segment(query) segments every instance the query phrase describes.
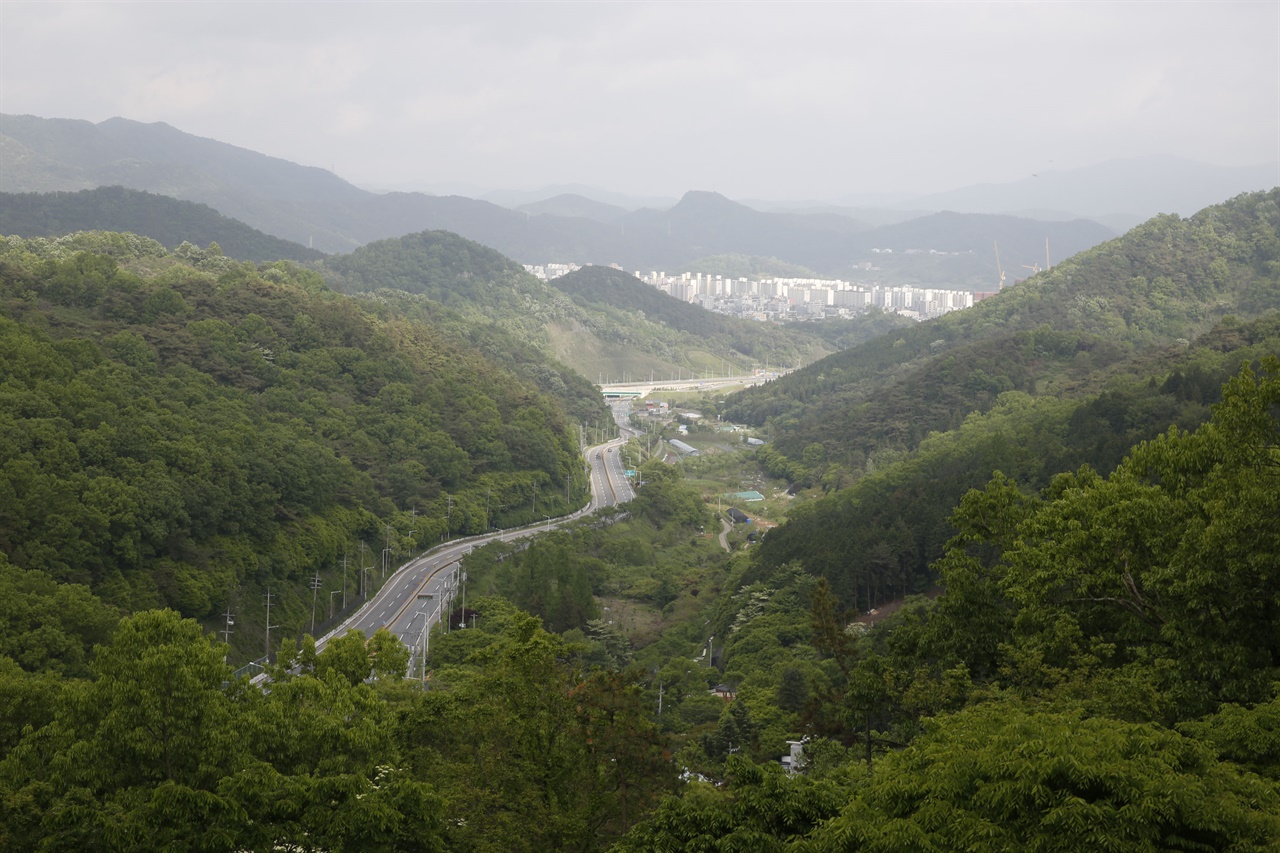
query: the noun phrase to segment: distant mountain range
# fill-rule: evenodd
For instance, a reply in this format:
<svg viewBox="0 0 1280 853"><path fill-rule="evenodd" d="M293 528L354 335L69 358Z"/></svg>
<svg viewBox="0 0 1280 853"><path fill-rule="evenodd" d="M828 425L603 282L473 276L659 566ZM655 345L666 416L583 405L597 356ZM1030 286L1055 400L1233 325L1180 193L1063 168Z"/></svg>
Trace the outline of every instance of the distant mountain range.
<svg viewBox="0 0 1280 853"><path fill-rule="evenodd" d="M908 218L885 207L868 210L865 222L836 206L802 211L754 209L710 192L690 192L671 208L626 210L623 197L601 198L563 191L542 199L507 194L522 209L511 209L480 199L412 193L371 193L344 181L327 170L303 166L183 132L162 123L146 124L118 118L95 124L84 121L0 115L0 191L25 193L80 190L115 185L204 204L271 235L328 252L346 252L371 241L427 230L449 230L528 264L565 261L676 271L706 257L727 254L773 258L830 275L893 283L989 288L997 279L994 245L998 243L1005 268L1015 271L1043 264L1046 238L1055 258L1066 257L1114 236L1113 230L1093 222L1035 220L987 213L1004 205L994 190L971 194L980 213L933 214ZM1021 208L1065 209L1066 196L1031 192L1034 187L1008 197ZM1209 176L1192 179L1185 196L1211 192ZM1048 172L1040 187L1071 183ZM919 198L902 202L915 210L930 210ZM1230 174L1236 183L1257 179L1254 173ZM964 202L962 192L936 200ZM1104 169L1097 179L1118 181ZM893 249L893 259L872 249Z"/></svg>
<svg viewBox="0 0 1280 853"><path fill-rule="evenodd" d="M1239 194L1280 186L1280 161L1242 167L1223 167L1163 155L1113 160L1081 168L1048 170L1011 182L978 184L938 193L856 193L828 199L786 200L756 198L739 199L743 204L761 212L836 213L874 225L890 224L930 213L946 211L995 214L1053 221L1089 218L1121 232L1159 213L1176 213L1185 216ZM580 185L559 185L531 191L478 191L476 197L517 209L529 209L560 196L572 195L626 212L646 207L664 209L675 203L673 199L633 196Z"/></svg>
<svg viewBox="0 0 1280 853"><path fill-rule="evenodd" d="M515 209L533 215L548 215L583 218L605 223L614 221L624 216L629 212L627 208L600 202L578 194L567 193L525 204L520 205Z"/></svg>
<svg viewBox="0 0 1280 853"><path fill-rule="evenodd" d="M923 209L1030 215L1040 218L1091 218L1109 222L1120 221L1123 230L1160 213L1175 213L1185 217L1242 193L1270 189L1280 185L1280 162L1246 167L1220 167L1178 158L1154 156L1134 159L1114 160L1083 168L1042 172L1011 183L977 185L942 193L912 198L899 206L914 210Z"/></svg>
<svg viewBox="0 0 1280 853"><path fill-rule="evenodd" d="M311 261L324 257L324 253L263 233L237 220L226 217L204 204L182 201L161 195L114 186L74 192L35 193L0 193L0 234L27 237L55 237L79 231L125 231L152 238L172 249L187 241L202 247L215 242L228 257L257 262L279 260Z"/></svg>

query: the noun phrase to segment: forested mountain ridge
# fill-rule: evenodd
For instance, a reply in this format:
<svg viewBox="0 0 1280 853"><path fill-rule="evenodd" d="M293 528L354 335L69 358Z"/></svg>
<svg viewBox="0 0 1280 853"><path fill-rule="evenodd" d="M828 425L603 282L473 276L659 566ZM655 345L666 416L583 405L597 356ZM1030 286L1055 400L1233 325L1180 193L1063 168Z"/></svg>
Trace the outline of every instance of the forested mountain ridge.
<svg viewBox="0 0 1280 853"><path fill-rule="evenodd" d="M372 241L425 230L449 230L527 263L568 262L623 265L627 269L671 269L722 253L763 255L848 278L854 263L884 262L876 277L902 283L976 287L994 278L994 258L987 261L993 240L1005 246L1004 261L1011 271L1041 262L1046 236L1060 255L1072 254L1109 237L1112 231L1094 223L1069 223L968 214L929 217L912 227L869 228L842 214L763 213L710 192L692 191L668 210L637 209L605 223L598 210L572 206L547 206L542 214L507 209L483 200L416 193L371 193L346 182L326 170L306 167L182 132L162 123L148 124L117 118L98 123L0 114L0 146L8 166L0 175L0 191L44 192L118 185L203 203L267 233L329 252L345 252ZM926 253L943 245L958 247L958 255L872 255L871 248L882 247Z"/></svg>
<svg viewBox="0 0 1280 853"><path fill-rule="evenodd" d="M1257 362L1233 370L1207 420L1191 432L1175 428L1133 447L1108 476L1086 467L1056 475L1043 489L999 472L960 501L951 520L956 532L935 567L946 588L937 598L912 597L887 618L852 623L830 585L791 562L755 574L749 567L736 594L723 600L708 626L722 642L724 676L740 690L716 730L701 739L702 754L724 774L719 785L692 783L629 835L619 850L680 849L709 834L765 849L845 850L956 849L1273 849L1280 840L1280 753L1278 746L1280 652L1273 627L1279 603L1280 541L1274 521L1280 509L1280 357L1253 350ZM767 738L776 754L780 730L807 733L800 775L741 757ZM1263 337L1270 352L1280 351L1280 317L1232 342L1235 326L1215 334L1220 352ZM1167 383L1195 396L1210 388L1178 369Z"/></svg>
<svg viewBox="0 0 1280 853"><path fill-rule="evenodd" d="M116 117L99 123L21 115L0 115L0 140L7 167L0 171L0 189L10 192L72 191L117 185L204 204L267 233L305 245L312 236L316 245L329 252L353 247L328 221L332 212L347 209L369 195L323 169L304 166L184 132L162 122L144 123Z"/></svg>
<svg viewBox="0 0 1280 853"><path fill-rule="evenodd" d="M694 849L710 838L727 849L970 849L1273 850L1280 834L1276 613L1280 360L1280 316L1247 323L1221 322L1214 332L1150 355L1151 378L1108 387L1069 426L1100 440L1133 415L1182 423L1205 423L1132 449L1109 477L1081 468L1037 490L1017 472L963 498L952 519L956 534L937 568L948 589L938 600L915 598L877 626L852 625L833 588L795 561L767 567L750 550L672 578L672 568L706 559L705 506L673 467L652 460L626 532L583 528L490 560L490 582L565 632L559 636L499 599L469 600L470 629L432 637L426 689L401 678L408 653L388 634L343 636L318 655L309 643L282 642L268 692L233 678L224 646L172 611L146 611L121 620L84 588L0 563L0 846L11 850L176 848L195 838L210 852L309 845L333 850ZM37 322L16 336L0 321L0 355L24 367L64 357L95 384L86 390L74 372L3 392L21 417L51 426L64 402L94 401L115 362L161 380L173 407L203 401L171 360L183 352L183 312L221 308L231 335L214 338L228 381L271 395L288 378L255 371L260 360L286 373L300 346L273 296L301 291L319 329L305 355L330 354L346 373L318 372L331 394L313 404L335 418L377 422L374 409L334 408L334 387L359 404L381 379L374 363L418 352L397 348L412 336L444 382L448 363L475 355L453 338L406 322L389 301L343 301L296 265L243 266L190 246L182 259L128 235L89 235L63 241L47 282L0 254L5 310ZM1035 462L1068 401L1010 393L956 434L935 436L934 461L991 433L991 452ZM649 649L632 649L618 624L592 619L594 586L625 583L659 602L702 603ZM165 434L146 421L136 435L110 434L110 408L97 404L85 420L99 439L67 448L46 428L15 470L105 460L114 440L139 458ZM655 554L638 524L651 514L674 549ZM155 353L111 328L103 339L68 334L120 322ZM804 747L798 774L777 766L789 740ZM313 540L294 538L283 566L301 568ZM1214 379L1242 358L1259 361L1220 388ZM402 406L411 397L389 382L375 397ZM213 430L229 431L227 412L205 404ZM288 409L278 423L309 422L310 412ZM154 312L157 332L134 317ZM173 416L162 428L189 429Z"/></svg>
<svg viewBox="0 0 1280 853"><path fill-rule="evenodd" d="M229 257L258 262L289 260L303 262L321 259L324 254L304 246L263 233L239 221L225 217L206 205L181 201L166 196L114 186L74 192L35 193L0 193L0 234L23 237L57 237L81 231L108 231L133 233L156 240L172 250L185 241L202 246L215 242Z"/></svg>
<svg viewBox="0 0 1280 853"><path fill-rule="evenodd" d="M610 282L609 273L616 273L630 282L628 299L585 298L586 288L577 290L573 299L557 282L542 282L496 251L449 232L425 232L369 244L349 254L326 259L323 268L337 288L350 293L373 293L382 299L395 299L394 290L426 298L474 327L498 326L587 376L723 370L727 364L746 370L769 351L776 353L775 362L800 363L831 350L829 346L805 329L737 323L678 301L622 273L580 271L564 286L573 287L575 282ZM709 338L686 330L691 313L703 318L703 323L735 330Z"/></svg>
<svg viewBox="0 0 1280 853"><path fill-rule="evenodd" d="M625 272L610 267L588 266L548 282L552 287L569 295L574 302L585 309L617 315L621 325L631 326L640 321L659 324L688 337L690 346L700 342L730 349L757 365L772 364L780 367L818 347L837 348L874 337L897 327L910 325L910 321L896 314L874 314L848 321L825 321L782 326L737 318L710 311L699 305L675 299Z"/></svg>
<svg viewBox="0 0 1280 853"><path fill-rule="evenodd" d="M1227 314L1250 318L1280 306L1280 271L1273 265L1280 257L1280 190L1244 195L1183 220L1173 215L1158 217L1118 238L1074 257L974 306L838 353L768 385L734 395L725 415L760 427L769 421L779 450L795 461L812 442L821 443L828 458L857 466L858 456L879 448L908 449L931 431L952 428L969 412L985 410L1005 389L1052 394L1065 387L1095 385L1108 366L1146 347L1193 339ZM1051 333L1029 349L1027 335L1043 329ZM860 419L875 426L856 426Z"/></svg>
<svg viewBox="0 0 1280 853"><path fill-rule="evenodd" d="M793 513L789 523L772 532L757 555L758 572L766 573L793 559L827 579L845 604L864 610L932 583L931 566L955 532L948 515L967 490L981 487L997 469L1034 489L1046 488L1056 474L1088 465L1107 474L1131 445L1154 438L1172 424L1191 430L1203 422L1220 386L1245 362L1280 353L1279 191L1240 197L1187 220L1164 216L964 312L958 312L835 355L770 384L729 398L728 415L735 418L766 413L775 442L757 453L763 465L776 475L826 488L828 496ZM1263 317L1243 324L1236 315Z"/></svg>
<svg viewBox="0 0 1280 853"><path fill-rule="evenodd" d="M0 412L0 549L13 566L86 587L111 606L127 611L166 606L196 617L210 616L239 584L251 593L274 583L282 625L300 625L302 579L316 572L332 576L337 561L360 540L383 542L399 553L451 531L474 531L527 521L536 492L540 513L575 510L585 497L576 426L558 400L484 355L464 337L331 292L317 274L286 262L257 266L184 244L176 253L134 235L86 233L54 241L6 238L0 244L0 346L5 404ZM557 390L570 403L599 417L602 405L588 384L565 372ZM547 377L564 370L537 357Z"/></svg>

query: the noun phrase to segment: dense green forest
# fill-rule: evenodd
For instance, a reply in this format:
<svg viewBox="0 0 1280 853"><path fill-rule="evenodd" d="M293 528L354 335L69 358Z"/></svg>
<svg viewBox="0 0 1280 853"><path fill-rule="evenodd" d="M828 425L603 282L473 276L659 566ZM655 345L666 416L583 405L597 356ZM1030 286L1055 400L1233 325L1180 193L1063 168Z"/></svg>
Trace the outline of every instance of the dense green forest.
<svg viewBox="0 0 1280 853"><path fill-rule="evenodd" d="M303 613L291 596L317 571L331 578L344 554L356 556L359 541L403 554L448 532L475 532L530 520L536 494L541 512L564 513L581 505L588 491L578 449L579 425L565 414L565 404L599 418L604 407L585 381L543 359L542 372L560 392L559 400L494 361L462 337L331 292L317 274L286 262L255 266L185 244L172 253L153 241L131 235L86 233L55 240L9 238L0 243L0 345L4 366L0 420L0 553L14 566L65 583L83 584L104 602L125 612L168 606L187 616L208 617L239 587L241 604L274 583L285 624L301 625Z"/></svg>
<svg viewBox="0 0 1280 853"><path fill-rule="evenodd" d="M626 634L601 615L592 593L670 605L678 597L688 606L698 595L669 589L694 560L715 576L728 556L711 546L669 548L689 538L707 518L703 504L678 476L653 462L653 485L611 532L589 522L521 549L492 544L468 560L475 595L494 587L509 597L473 597L465 611L471 629L433 636L425 691L403 677L409 653L392 635L348 633L317 654L312 639L282 641L265 691L233 678L225 646L171 610L141 612L122 620L80 584L55 584L36 572L0 566L4 632L0 663L0 845L9 851L69 847L85 850L172 849L442 850L597 849L624 834L677 784L671 728L656 721ZM668 708L685 707L681 719L714 720L722 703L706 694L704 680L670 696ZM47 619L92 644L71 665ZM660 559L669 581L653 586L644 570ZM515 599L538 615L516 610Z"/></svg>
<svg viewBox="0 0 1280 853"><path fill-rule="evenodd" d="M325 254L299 244L263 233L241 222L222 215L207 205L117 186L108 186L74 192L34 193L0 193L0 235L54 238L82 231L128 232L153 239L173 250L186 241L200 246L216 242L223 252L233 258L258 262L289 260L303 262L321 259Z"/></svg>
<svg viewBox="0 0 1280 853"><path fill-rule="evenodd" d="M1042 850L1274 850L1280 838L1280 313L1276 313L1275 197L1247 196L1185 222L1167 216L1050 273L1081 283L1100 257L1117 268L1107 300L1151 321L1050 321L1070 299L1035 279L1003 294L1017 310L897 330L753 394L714 407L767 406L774 443L732 458L760 465L780 495L791 482L811 487L757 545L717 543L719 484L696 486L714 465L644 461L635 501L529 542L487 545L465 558L470 596L431 637L424 668L404 679L409 651L387 632L346 634L316 653L298 592L315 570L334 577L345 549L421 547L444 534L530 520L532 498L567 509L585 498L577 427L608 416L588 382L549 358L514 305L541 292L468 244L435 234L405 238L425 252L385 251L374 266L410 285L341 296L319 273L288 262L249 264L185 243L173 251L134 235L92 233L0 244L0 848L16 850ZM237 584L243 597L275 589L283 616L266 691L232 675L247 649L217 642L209 620ZM820 392L828 369L854 379L815 440L797 388ZM1151 296L1158 269L1177 305ZM327 272L344 288L355 276L339 264ZM778 765L796 745L799 773ZM261 637L249 616L236 629Z"/></svg>
<svg viewBox="0 0 1280 853"><path fill-rule="evenodd" d="M700 599L703 605L642 649L599 613L547 610L559 634L502 598L478 597L465 612L472 628L434 636L424 689L399 677L408 653L387 635L349 635L317 655L311 641L283 643L270 692L229 680L223 646L171 611L141 613L105 629L82 678L60 678L48 669L1 662L0 839L7 849L269 849L283 845L316 850L892 850L1273 849L1280 840L1280 650L1274 635L1280 551L1280 358L1231 378L1209 421L1193 433L1175 429L1133 448L1109 477L1085 467L1035 491L1002 474L963 498L952 519L957 531L937 567L947 591L935 599L916 597L875 625L852 623L829 585L792 562L754 580L749 555L705 561L693 590L638 584L666 550L706 519L675 476L664 493L637 503L619 538L588 527L472 564L477 578L534 600L542 583L623 588L673 609ZM802 773L790 774L775 763L790 741L802 742ZM708 690L722 680L736 697L728 703ZM716 646L711 661L696 654L709 632ZM54 592L26 585L29 602ZM68 605L85 593L63 586Z"/></svg>
<svg viewBox="0 0 1280 853"><path fill-rule="evenodd" d="M812 443L822 443L825 455L851 468L860 468L861 455L875 449L909 450L930 433L955 428L970 412L990 409L1002 391L1016 390L1035 395L1054 395L1098 387L1110 376L1107 368L1148 347L1191 341L1228 315L1247 319L1280 308L1280 189L1241 196L1185 219L1170 215L1158 217L1115 239L1075 256L972 307L857 345L775 382L735 396L724 416L745 423L770 427L778 450L796 462ZM1028 346L1029 334L1041 335L1042 343ZM1059 334L1051 343L1042 335L1046 330Z"/></svg>
<svg viewBox="0 0 1280 853"><path fill-rule="evenodd" d="M1163 216L974 307L852 348L759 388L734 395L721 408L723 416L760 423L774 441L757 455L767 472L822 489L828 496L798 511L760 550L760 572L796 560L829 579L844 603L862 610L929 586L935 578L929 568L955 530L946 519L965 491L981 486L997 468L1039 489L1058 473L1085 464L1109 473L1132 444L1155 437L1172 423L1188 430L1202 423L1223 382L1244 362L1280 352L1280 323L1273 312L1280 307L1280 191L1239 197L1187 220ZM1247 324L1237 317L1264 316Z"/></svg>
<svg viewBox="0 0 1280 853"><path fill-rule="evenodd" d="M1104 473L1113 470L1132 444L1156 437L1172 424L1192 430L1205 420L1222 384L1244 363L1280 353L1280 313L1249 324L1227 324L1186 346L1160 349L1126 367L1134 373L1116 375L1100 392L1073 397L1034 396L1018 391L1004 392L989 411L969 414L955 429L929 435L911 453L869 453L866 471L854 480L844 468L828 463L817 444L795 465L767 446L758 453L761 463L785 476L816 479L832 488L832 492L791 512L788 524L770 534L757 556L760 572L799 559L809 571L827 577L844 602L863 611L908 593L924 591L936 578L929 567L956 531L948 519L955 504L970 489L984 486L993 470L1002 470L1032 488L1046 487L1059 472L1087 464ZM1050 344L1064 336L1047 332L1026 336L1028 350L1047 338Z"/></svg>
<svg viewBox="0 0 1280 853"><path fill-rule="evenodd" d="M1155 439L1135 445L1108 477L1085 465L1037 489L1000 472L961 500L950 522L957 532L935 565L946 591L934 599L916 595L885 619L853 622L830 585L791 562L762 575L745 557L738 560L737 593L721 598L708 629L723 639L723 674L739 691L716 728L680 754L722 784L692 782L628 835L619 849L898 850L1274 849L1280 841L1280 647L1274 627L1280 597L1280 359L1272 356L1230 378L1209 420L1193 433L1172 427ZM804 734L805 773L794 776L764 761Z"/></svg>

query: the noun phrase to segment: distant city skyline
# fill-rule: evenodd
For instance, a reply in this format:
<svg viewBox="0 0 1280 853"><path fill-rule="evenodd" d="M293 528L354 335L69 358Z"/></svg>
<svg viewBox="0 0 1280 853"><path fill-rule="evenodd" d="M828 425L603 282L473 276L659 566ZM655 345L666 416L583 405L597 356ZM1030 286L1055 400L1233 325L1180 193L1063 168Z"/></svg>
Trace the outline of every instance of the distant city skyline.
<svg viewBox="0 0 1280 853"><path fill-rule="evenodd" d="M682 302L696 304L710 311L740 318L761 321L807 321L838 318L851 319L874 309L895 313L919 321L970 307L990 293L980 293L961 287L922 287L874 282L855 282L836 277L740 276L694 272L669 274L664 271L635 270L634 278ZM542 281L550 281L583 268L577 263L551 263L547 264L524 264L524 269Z"/></svg>
<svg viewBox="0 0 1280 853"><path fill-rule="evenodd" d="M713 190L734 198L817 200L883 193L932 193L1133 157L1161 154L1229 167L1280 161L1280 4L1273 2L850 3L846 4L694 3L102 3L7 0L0 4L0 112L100 121L113 116L157 122L296 162L330 169L355 184L387 190L450 186L520 190L573 183L639 196L677 198L689 189Z"/></svg>

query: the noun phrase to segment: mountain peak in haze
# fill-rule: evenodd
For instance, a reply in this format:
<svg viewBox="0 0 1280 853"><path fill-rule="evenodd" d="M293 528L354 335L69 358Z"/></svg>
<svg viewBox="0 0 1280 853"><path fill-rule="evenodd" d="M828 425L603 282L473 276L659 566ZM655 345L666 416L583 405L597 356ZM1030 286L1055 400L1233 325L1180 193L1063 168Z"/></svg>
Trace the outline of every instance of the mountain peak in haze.
<svg viewBox="0 0 1280 853"><path fill-rule="evenodd" d="M520 205L515 210L534 215L548 215L566 217L578 217L603 222L611 222L626 214L627 210L619 206L603 203L575 193L565 193L551 198Z"/></svg>
<svg viewBox="0 0 1280 853"><path fill-rule="evenodd" d="M730 199L714 191L690 190L667 213L678 216L739 215L759 215L752 208Z"/></svg>

